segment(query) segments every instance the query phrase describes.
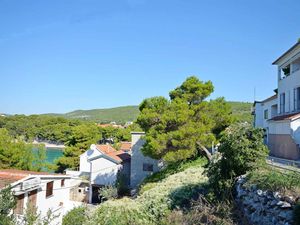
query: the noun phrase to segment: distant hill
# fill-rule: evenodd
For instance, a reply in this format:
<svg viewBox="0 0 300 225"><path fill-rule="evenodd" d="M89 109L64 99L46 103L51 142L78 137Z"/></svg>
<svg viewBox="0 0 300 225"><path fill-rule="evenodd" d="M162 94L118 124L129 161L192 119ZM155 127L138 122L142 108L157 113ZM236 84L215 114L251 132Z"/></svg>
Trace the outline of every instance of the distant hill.
<svg viewBox="0 0 300 225"><path fill-rule="evenodd" d="M121 107L112 108L104 109L80 110L73 111L65 114L58 114L52 113L46 115L57 116L62 116L66 118L78 119L94 121L100 123L108 123L113 121L119 124L123 124L129 121L134 121L137 117L139 113L138 106L125 106ZM252 122L251 109L252 103L240 102L228 102L231 106L233 110L233 113L236 117L238 121L246 121L250 123Z"/></svg>
<svg viewBox="0 0 300 225"><path fill-rule="evenodd" d="M253 119L253 118L251 114L252 103L246 102L239 102L229 101L228 103L230 104L232 108L233 114L236 118L237 120L241 122L245 122L252 123Z"/></svg>

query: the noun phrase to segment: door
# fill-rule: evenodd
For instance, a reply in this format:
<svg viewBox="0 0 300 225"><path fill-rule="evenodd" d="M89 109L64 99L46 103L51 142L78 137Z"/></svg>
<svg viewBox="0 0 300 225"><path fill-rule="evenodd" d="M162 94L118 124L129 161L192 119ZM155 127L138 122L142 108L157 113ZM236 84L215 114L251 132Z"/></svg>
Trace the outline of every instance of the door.
<svg viewBox="0 0 300 225"><path fill-rule="evenodd" d="M28 193L28 199L29 205L30 207L34 207L34 208L36 207L37 197L37 189L35 190L33 190Z"/></svg>

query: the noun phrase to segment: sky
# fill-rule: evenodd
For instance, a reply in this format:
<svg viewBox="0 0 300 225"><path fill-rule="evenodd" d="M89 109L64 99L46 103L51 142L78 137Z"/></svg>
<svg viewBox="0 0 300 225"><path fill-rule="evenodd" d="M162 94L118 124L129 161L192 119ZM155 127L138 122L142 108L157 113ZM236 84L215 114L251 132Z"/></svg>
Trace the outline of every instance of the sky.
<svg viewBox="0 0 300 225"><path fill-rule="evenodd" d="M211 80L216 89L210 98L223 96L228 100L254 102L254 89L256 100L261 100L272 95L277 85L277 69L271 63L294 44L300 36L300 0L141 0L0 0L0 112L12 114L63 113L78 109L107 108L128 105L137 105L145 98L156 96L168 96L168 92L181 84L188 76L195 75L204 81Z"/></svg>

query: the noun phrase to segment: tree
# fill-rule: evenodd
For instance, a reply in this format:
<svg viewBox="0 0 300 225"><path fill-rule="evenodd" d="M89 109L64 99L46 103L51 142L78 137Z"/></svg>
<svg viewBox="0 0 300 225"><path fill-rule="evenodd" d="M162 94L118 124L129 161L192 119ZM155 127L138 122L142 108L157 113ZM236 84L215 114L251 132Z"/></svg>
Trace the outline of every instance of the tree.
<svg viewBox="0 0 300 225"><path fill-rule="evenodd" d="M1 189L0 192L0 222L1 222L0 224L7 225L13 225L14 223L14 218L12 214L11 216L11 211L15 208L16 204L16 201L14 196L13 195L10 187L6 187L8 188Z"/></svg>
<svg viewBox="0 0 300 225"><path fill-rule="evenodd" d="M0 128L0 169L12 168L26 170L32 170L37 171L41 170L44 166L43 162L45 158L45 149L40 146L37 147L37 155L33 151L33 146L24 142L19 139L14 139L11 137L6 129Z"/></svg>
<svg viewBox="0 0 300 225"><path fill-rule="evenodd" d="M187 78L185 82L174 90L169 93L170 100L163 97L155 97L146 99L141 103L139 108L141 113L136 121L146 133L145 140L146 142L142 150L144 154L156 159L162 159L168 162L176 162L194 157L200 152L204 152L210 160L211 156L205 146L211 146L212 142L216 140L219 136L220 132L230 125L232 121L231 110L230 106L225 102L224 98L219 98L215 100L207 101L206 100L214 90L213 86L211 82L202 82L196 77L192 76Z"/></svg>
<svg viewBox="0 0 300 225"><path fill-rule="evenodd" d="M78 167L79 165L79 156L83 153L89 148L91 144L97 143L101 138L101 134L98 129L96 125L92 124L81 124L83 125L79 125L72 128L72 133L69 140L66 143L67 146L65 150L64 149L63 157L59 158L56 163L57 165L57 171L60 172L64 171L67 168L74 169Z"/></svg>
<svg viewBox="0 0 300 225"><path fill-rule="evenodd" d="M87 215L87 208L82 206L73 209L66 214L63 218L63 220L62 224L65 225L83 225L86 220L88 219L86 213Z"/></svg>
<svg viewBox="0 0 300 225"><path fill-rule="evenodd" d="M210 162L206 172L209 178L209 182L215 194L219 198L228 197L228 195L231 191L231 187L233 186L235 178L259 167L266 163L265 160L268 154L267 148L263 142L263 137L264 133L261 129L257 129L246 123L241 124L235 124L227 128L223 134L220 141L220 146L218 150L218 154L215 155L213 160Z"/></svg>

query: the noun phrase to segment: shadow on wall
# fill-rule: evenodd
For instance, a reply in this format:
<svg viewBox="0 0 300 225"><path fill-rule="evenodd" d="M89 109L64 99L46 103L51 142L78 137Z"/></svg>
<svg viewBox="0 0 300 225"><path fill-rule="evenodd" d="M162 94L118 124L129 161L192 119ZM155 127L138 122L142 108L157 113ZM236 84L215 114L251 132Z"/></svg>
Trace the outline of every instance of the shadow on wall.
<svg viewBox="0 0 300 225"><path fill-rule="evenodd" d="M105 172L97 174L97 176L93 179L93 183L95 184L102 185L114 185L115 181L116 183L117 174L118 170L114 169L110 170L112 171L106 172Z"/></svg>

